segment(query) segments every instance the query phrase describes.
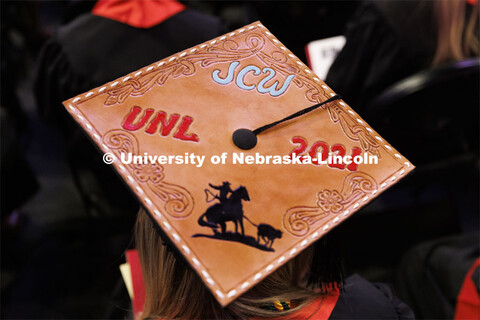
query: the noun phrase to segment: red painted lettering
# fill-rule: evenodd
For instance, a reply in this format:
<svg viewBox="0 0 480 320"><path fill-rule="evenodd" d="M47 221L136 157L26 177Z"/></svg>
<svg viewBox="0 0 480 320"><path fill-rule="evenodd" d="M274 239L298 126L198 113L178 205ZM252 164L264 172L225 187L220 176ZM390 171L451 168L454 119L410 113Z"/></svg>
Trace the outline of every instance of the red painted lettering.
<svg viewBox="0 0 480 320"><path fill-rule="evenodd" d="M356 147L355 146L352 150L352 161L347 167L348 170L351 171L356 171L359 165L353 162L353 158L356 156L361 155L361 149Z"/></svg>
<svg viewBox="0 0 480 320"><path fill-rule="evenodd" d="M292 143L299 144L299 146L294 149L290 154L290 156L293 160L293 154L299 155L303 153L306 149L307 148L307 144L306 140L302 137L295 136L297 137L293 137L291 140Z"/></svg>
<svg viewBox="0 0 480 320"><path fill-rule="evenodd" d="M346 152L344 145L336 144L331 147L332 157L339 156L343 158L345 156ZM335 162L328 165L333 168L337 168L342 170L345 169L345 163L342 163L343 160L336 163ZM335 152L338 152L336 155Z"/></svg>
<svg viewBox="0 0 480 320"><path fill-rule="evenodd" d="M195 134L187 134L187 132L191 123L193 122L193 118L192 118L188 116L183 117L183 118L178 130L174 136L174 138L187 141L191 141L198 142L199 140L197 135Z"/></svg>
<svg viewBox="0 0 480 320"><path fill-rule="evenodd" d="M145 132L148 134L155 134L157 131L160 123L160 136L166 136L170 135L181 116L178 114L172 114L169 118L166 112L162 111L158 111L152 121L147 126ZM138 106L134 106L121 125L125 130L134 131L138 130L146 125L147 122L151 117L155 110L153 109L146 109L140 119L135 123L138 115L142 112L142 108ZM199 142L198 136L193 133L188 133L189 130L193 121L193 118L185 115L181 120L177 130L173 137L173 138L185 141Z"/></svg>
<svg viewBox="0 0 480 320"><path fill-rule="evenodd" d="M152 109L146 109L143 116L140 121L139 120L137 124L133 124L134 121L141 110L141 108L137 106L134 106L122 125L122 126L125 130L134 131L139 129L145 125L145 124L149 119L153 113L155 111Z"/></svg>
<svg viewBox="0 0 480 320"><path fill-rule="evenodd" d="M359 165L353 162L353 157L361 155L361 149L357 147L353 147L351 156L345 157L346 153L346 150L344 146L340 144L336 144L330 147L326 142L320 141L316 141L308 151L308 155L312 160L312 164L318 165L325 164L332 168L337 168L341 170L357 171ZM290 156L293 160L293 154L300 156L305 153L308 147L308 143L306 138L296 136L291 139L291 142L298 145L291 151ZM318 151L320 147L322 151Z"/></svg>
<svg viewBox="0 0 480 320"><path fill-rule="evenodd" d="M312 163L317 165L319 164L318 154L319 152L317 151L320 146L322 148L321 157L321 161L325 161L327 159L328 155L328 144L324 143L326 142L315 142L312 146L309 151L309 157L310 155L311 159L315 159L317 160L312 160Z"/></svg>
<svg viewBox="0 0 480 320"><path fill-rule="evenodd" d="M161 111L159 112L158 112L156 116L150 123L147 129L146 128L146 132L150 134L154 134L156 132L159 122L161 122L161 136L165 136L169 135L176 123L180 117L178 114L174 114L170 116L170 120L166 121L167 115L165 112Z"/></svg>

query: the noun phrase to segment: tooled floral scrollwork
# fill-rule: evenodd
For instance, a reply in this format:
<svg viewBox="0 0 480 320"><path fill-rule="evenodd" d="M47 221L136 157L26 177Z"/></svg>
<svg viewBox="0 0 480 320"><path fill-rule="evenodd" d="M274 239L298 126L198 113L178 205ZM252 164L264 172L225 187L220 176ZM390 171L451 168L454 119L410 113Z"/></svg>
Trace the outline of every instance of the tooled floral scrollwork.
<svg viewBox="0 0 480 320"><path fill-rule="evenodd" d="M133 167L133 173L137 180L141 182L146 182L150 181L153 183L158 183L164 179L163 168L163 167L157 164L135 164L131 167Z"/></svg>
<svg viewBox="0 0 480 320"><path fill-rule="evenodd" d="M236 60L247 58L256 54L264 47L265 41L259 34L252 33L245 37L243 45L231 39L223 41L213 46L207 46L202 49L198 49L195 54L186 55L164 64L132 79L123 82L116 87L107 91L108 96L104 103L107 107L115 104L124 102L129 96L140 96L144 94L154 86L166 84L167 79L193 75L196 71L196 65L198 64L202 67L206 67L216 63L229 62Z"/></svg>
<svg viewBox="0 0 480 320"><path fill-rule="evenodd" d="M276 50L269 53L262 50L265 46L265 38L260 34L254 32L249 34L245 37L236 39L232 38L219 42L214 45L208 45L203 48L199 48L194 54L188 54L182 57L177 57L172 61L166 63L131 79L117 83L116 87L106 91L108 96L104 103L107 107L123 102L130 96L140 96L144 94L156 85L162 86L171 78L176 78L195 74L197 65L203 68L218 63L230 62L247 58L255 55L264 63L277 72L285 76L296 75L291 82L299 88L304 88L306 98L313 103L318 103L323 101L326 95L324 89L291 60L287 56L285 52ZM359 124L354 117L347 113L345 109L337 103L331 103L321 107L328 110L331 120L335 123L339 123L346 135L351 139L359 142L362 150L380 158L379 145L372 133L367 131L365 126Z"/></svg>
<svg viewBox="0 0 480 320"><path fill-rule="evenodd" d="M309 77L305 75L303 71L299 67L289 60L285 53L278 51L274 51L270 54L263 52L258 53L257 56L266 64L277 72L286 76L291 75L291 74L295 75L292 82L299 88L306 88L305 96L308 100L314 103L319 103L324 95L324 91Z"/></svg>
<svg viewBox="0 0 480 320"><path fill-rule="evenodd" d="M332 103L325 106L328 111L332 122L340 124L346 136L351 139L355 141L359 141L362 150L376 156L380 159L380 155L379 151L380 145L372 133L367 130L365 126L358 123L357 119L347 112L344 107L336 103Z"/></svg>
<svg viewBox="0 0 480 320"><path fill-rule="evenodd" d="M138 143L135 137L130 133L119 130L112 130L108 132L103 136L103 143L112 149L117 151L119 153L127 153L138 154Z"/></svg>
<svg viewBox="0 0 480 320"><path fill-rule="evenodd" d="M336 213L340 212L343 208L343 205L340 203L343 201L343 197L335 190L329 191L331 190L325 190L323 191L318 193L317 198L318 196L317 204L323 211L328 212Z"/></svg>
<svg viewBox="0 0 480 320"><path fill-rule="evenodd" d="M318 103L325 99L326 94L323 89L308 76L304 74L301 68L291 62L283 52L279 51L273 51L270 55L264 52L257 53L257 56L265 63L277 72L286 76L292 74L296 75L292 82L299 88L305 88L305 97L310 101L314 103ZM363 151L368 152L380 158L380 155L378 150L380 146L372 134L366 130L365 126L359 124L355 118L346 112L346 111L339 103L330 103L320 108L328 110L332 122L339 123L346 135L351 139L355 141L359 141Z"/></svg>
<svg viewBox="0 0 480 320"><path fill-rule="evenodd" d="M320 221L324 220L333 214L338 214L350 205L366 195L371 194L377 189L377 184L373 178L366 173L352 172L344 179L341 192L326 189L317 194L317 207L302 206L294 207L287 210L284 216L284 226L292 235L299 236L305 236L309 231L311 226Z"/></svg>
<svg viewBox="0 0 480 320"><path fill-rule="evenodd" d="M163 212L174 218L184 218L190 215L193 209L194 201L190 193L183 187L164 181L165 176L163 166L155 163L139 164L132 163L124 165L130 174L132 178L146 189L152 192L163 206ZM137 139L133 134L120 130L111 130L104 135L103 142L113 152L117 158L121 158L122 154L132 153L133 155L138 154L139 146Z"/></svg>

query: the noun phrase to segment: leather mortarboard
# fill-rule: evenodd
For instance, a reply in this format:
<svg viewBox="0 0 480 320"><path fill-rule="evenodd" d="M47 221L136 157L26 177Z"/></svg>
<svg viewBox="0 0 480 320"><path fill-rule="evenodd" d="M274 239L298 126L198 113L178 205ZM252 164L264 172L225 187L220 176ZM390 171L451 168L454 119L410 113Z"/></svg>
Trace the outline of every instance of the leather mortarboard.
<svg viewBox="0 0 480 320"><path fill-rule="evenodd" d="M413 165L383 139L342 100L334 98L316 109L255 134L255 130L311 106L330 100L336 94L281 43L258 21L240 29L178 53L64 102L65 107L109 159L109 154L114 156L113 166L140 201L212 292L221 305L225 306L375 198L413 169ZM333 155L378 159L378 164L354 163L321 164L317 160L326 160L329 153ZM306 156L314 158L310 165Z"/></svg>

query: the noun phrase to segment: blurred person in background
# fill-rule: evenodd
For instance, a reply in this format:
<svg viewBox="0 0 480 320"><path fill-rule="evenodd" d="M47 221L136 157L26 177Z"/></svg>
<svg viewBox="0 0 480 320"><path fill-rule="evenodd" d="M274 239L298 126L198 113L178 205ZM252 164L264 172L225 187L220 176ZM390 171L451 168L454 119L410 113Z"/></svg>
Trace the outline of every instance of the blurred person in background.
<svg viewBox="0 0 480 320"><path fill-rule="evenodd" d="M479 57L479 10L477 0L462 0L454 1L448 0L426 1L366 1L358 8L356 13L346 28L346 44L332 65L325 81L359 112L387 87L404 78L422 70L448 62L457 61L471 57Z"/></svg>
<svg viewBox="0 0 480 320"><path fill-rule="evenodd" d="M2 1L2 87L13 88L2 90L2 101L11 92L18 91L18 85L6 70L18 70L15 64L3 63L7 46L3 27L5 22L26 24L22 34L27 39L41 31L42 35L32 53L32 60L38 57L37 68L25 68L28 74L34 73L33 84L29 82L20 94L28 106L27 115L34 124L30 135L26 139L30 144L27 157L42 187L37 194L23 205L28 221L14 246L2 242L2 272L2 314L9 318L119 318L124 316L123 304L112 290L124 289L123 283L118 283L120 257L128 246L138 204L109 167L103 164L97 151L83 135L61 105L63 100L188 47L225 33L223 22L211 15L223 16L226 25L233 29L257 20L265 22L301 57L305 39L340 33L357 2L333 2L283 1L272 11L270 1L206 1L171 1L97 1L78 0L44 1ZM2 158L2 201L7 198L6 194L22 196L13 189L27 193L27 179L15 179L16 187L5 188L7 175L16 171L5 169ZM21 262L12 267L18 275L5 280L5 265L12 265L11 253ZM35 6L35 17L12 12L7 6L17 10ZM8 132L13 133L26 130L24 125ZM317 28L309 28L311 20L317 20ZM11 197L1 205L8 205L16 200ZM292 23L288 26L282 23L286 16ZM47 38L51 38L39 53L40 47ZM20 55L14 52L9 58L19 59ZM35 99L33 99L30 86L34 89ZM6 153L2 144L2 156ZM72 171L76 187L72 182Z"/></svg>
<svg viewBox="0 0 480 320"><path fill-rule="evenodd" d="M61 104L64 100L177 52L224 33L224 27L219 19L190 9L176 1L113 1L61 1L35 3L41 10L41 24L49 26L47 33L52 35L39 54L33 76L33 91L38 113L46 123L36 120L35 135L29 139L35 141L34 159L35 169L42 171L42 191L27 203L28 215L33 221L22 234L22 244L10 250L21 260L11 289L6 295L2 288L2 312L6 318L122 318L126 312L122 309L125 287L120 281L119 262L124 251L129 245L138 204L111 168L103 163L99 153L73 121ZM23 193L28 193L29 181L16 175L15 185L3 189L7 177L3 172L4 159L2 154L2 196L23 186ZM2 56L2 85L14 85L4 72L3 53ZM28 3L11 2L7 4L18 9ZM6 47L2 32L2 54ZM61 22L73 18L66 25L58 26ZM15 66L8 63L7 68L16 71ZM2 250L2 268L6 259ZM32 26L28 29L31 33L38 28ZM2 1L2 17L6 6ZM72 184L71 171L77 188ZM2 100L7 97L2 90ZM10 16L14 22L16 15ZM25 124L19 128L25 130Z"/></svg>
<svg viewBox="0 0 480 320"><path fill-rule="evenodd" d="M224 33L225 29L218 19L187 8L182 4L173 0L132 1L108 0L101 0L96 3L91 12L81 15L70 23L60 28L44 47L40 55L34 82L34 89L39 111L46 120L61 128L67 140L67 159L74 175L75 181L90 215L99 219L109 219L113 217L122 217L132 222L133 217L131 213L136 211L137 205L133 198L108 165L104 164L97 150L76 125L61 103L71 97L175 53Z"/></svg>
<svg viewBox="0 0 480 320"><path fill-rule="evenodd" d="M343 280L342 268L339 263L338 246L340 241L335 230L330 232L227 306L222 308L213 295L200 278L191 268L180 253L168 239L145 210L141 209L138 215L135 230L135 240L141 268L138 272L143 274L145 302L140 319L270 319L268 318L297 320L312 319L414 319L414 315L408 306L397 298L386 284L379 283L370 283L358 275L353 275ZM139 299L140 290L133 294L134 299Z"/></svg>
<svg viewBox="0 0 480 320"><path fill-rule="evenodd" d="M478 226L478 119L474 115L478 110L469 109L478 94L478 87L464 95L457 94L456 105L440 103L445 92L434 92L435 97L430 97L431 104L415 106L422 109L405 106L406 117L434 118L430 112L444 108L450 109L465 106L459 123L450 118L435 123L431 132L433 136L443 134L442 128L451 128L450 140L443 142L443 148L453 148L452 144L467 147L470 141L475 141L462 153L458 152L457 156L473 156L473 166L468 162L454 162L455 158L435 159L436 154L425 154L427 147L418 141L426 141L422 134L427 131L416 131L407 124L403 130L410 130L408 137L417 136L415 141L404 141L404 153L412 152L409 158L417 167L417 172L411 176L419 183L409 187L408 192L415 194L417 199L429 192L429 201L439 203L445 200L442 192L447 191L449 205L432 211L418 200L410 210L419 213L410 227L420 233L428 234L433 228L428 219L436 219L445 214L461 226L455 234L444 234L441 238L431 239L414 247L406 253L398 267L397 292L413 309L418 318L437 318L477 319L480 312L480 282L478 277L480 250ZM368 115L369 106L384 90L409 76L470 58L479 58L479 9L477 0L451 0L421 1L366 1L360 6L346 30L346 44L329 71L326 82L354 108ZM453 134L462 127L470 128L471 117L475 118L473 137L467 135L463 140ZM405 202L406 191L390 191L392 195ZM385 118L391 116L386 105L382 110ZM442 140L438 141L427 141L433 146L442 145ZM415 162L417 156L430 162ZM405 121L391 118L390 123ZM402 139L402 132L393 137ZM415 236L415 231L410 231L409 237ZM438 231L441 235L441 225L437 225ZM456 96L454 90L449 95ZM382 128L375 126L381 133Z"/></svg>

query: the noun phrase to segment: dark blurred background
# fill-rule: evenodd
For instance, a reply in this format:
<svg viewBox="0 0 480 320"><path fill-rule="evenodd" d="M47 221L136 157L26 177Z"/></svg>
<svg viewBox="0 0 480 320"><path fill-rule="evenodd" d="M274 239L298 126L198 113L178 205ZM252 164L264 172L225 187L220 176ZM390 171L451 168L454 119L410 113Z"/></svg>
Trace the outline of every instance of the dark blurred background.
<svg viewBox="0 0 480 320"><path fill-rule="evenodd" d="M59 28L93 9L95 1L1 1L1 203L1 318L37 318L60 319L101 318L110 319L125 318L129 313L130 305L118 266L124 262L123 252L131 246L132 230L136 212L135 208L117 212L105 210L102 201L84 189L95 178L92 173L75 167L68 155L69 141L60 128L42 116L33 89L33 80L42 46L55 35ZM418 156L419 165L417 170L385 193L338 228L339 243L346 274L358 273L372 281L381 281L390 284L399 296L411 304L418 317L429 318L432 314L414 294L409 294L409 285L416 283L421 287L426 280L422 273L436 252L433 248L446 247L456 252L467 251L467 257L478 256L479 211L478 204L478 62L476 74L464 76L459 88L450 90L459 94L448 101L450 110L455 110L463 116L455 120L446 112L430 129L425 121L432 118L429 109L422 107L434 99L438 99L443 89L436 87L438 74L428 74L421 78L427 82L433 77L434 89L419 94L417 88L409 92L385 91L389 86L380 89L360 113L373 127L415 164ZM306 63L305 45L311 41L346 34L348 23L369 13L358 11L361 1L182 1L186 6L220 18L228 32L258 19L296 55ZM439 161L421 158L422 148L431 141L429 152L459 144L468 145L458 153L460 158L445 156ZM450 130L464 129L465 118L469 118L467 137L449 133L443 140L431 138L445 133L439 125L447 123ZM409 119L388 110L404 110L406 104L411 105L409 116L419 120L408 128ZM450 279L447 271L433 268L427 276ZM407 149L412 140L422 136L426 137L419 148ZM441 256L436 263L450 263L458 258ZM390 85L424 70L420 69L391 81ZM395 130L395 119L403 121L402 131ZM458 250L448 241L461 238ZM447 79L457 68L445 70ZM455 284L451 292L458 292L459 285ZM353 60L343 54L342 59L347 62ZM345 94L329 83L338 94ZM420 107L411 101L423 102ZM442 103L435 100L435 107ZM402 149L397 144L407 145Z"/></svg>

